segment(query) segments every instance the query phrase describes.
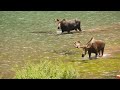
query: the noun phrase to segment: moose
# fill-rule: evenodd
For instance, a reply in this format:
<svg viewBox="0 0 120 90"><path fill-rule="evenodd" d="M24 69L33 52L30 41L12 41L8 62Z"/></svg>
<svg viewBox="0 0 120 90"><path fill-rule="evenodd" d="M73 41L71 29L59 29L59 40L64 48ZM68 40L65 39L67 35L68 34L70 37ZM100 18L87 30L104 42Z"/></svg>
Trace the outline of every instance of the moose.
<svg viewBox="0 0 120 90"><path fill-rule="evenodd" d="M105 46L105 42L101 40L96 40L94 39L96 38L92 37L89 42L85 45L81 46L81 42L80 41L74 42L74 46L77 48L82 48L83 50L82 56L83 58L86 54L88 50L89 58L89 59L93 59L91 57L91 53L95 53L95 58L97 58L98 54L101 58L103 55ZM101 55L100 56L100 54L101 54Z"/></svg>
<svg viewBox="0 0 120 90"><path fill-rule="evenodd" d="M76 30L82 31L81 28L81 22L80 21L76 19L72 20L67 20L65 19L61 20L57 19L55 20L57 23L58 27L56 28L61 29L62 33L66 31L69 33L70 33L70 31L74 30L78 31Z"/></svg>

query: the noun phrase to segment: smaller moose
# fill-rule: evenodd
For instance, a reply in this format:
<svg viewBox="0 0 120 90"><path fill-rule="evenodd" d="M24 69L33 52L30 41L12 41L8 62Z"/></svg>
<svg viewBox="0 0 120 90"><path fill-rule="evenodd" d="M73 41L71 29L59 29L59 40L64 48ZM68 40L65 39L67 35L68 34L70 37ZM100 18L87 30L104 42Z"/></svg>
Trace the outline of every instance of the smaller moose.
<svg viewBox="0 0 120 90"><path fill-rule="evenodd" d="M81 46L81 42L79 41L75 42L74 45L76 48L82 48L83 50L82 56L83 58L86 54L88 50L89 58L90 60L91 58L91 53L95 53L96 57L95 55L96 59L98 55L101 56L102 57L104 52L105 44L105 42L101 40L95 40L94 37L92 37L89 42L85 45ZM100 54L101 54L102 55L100 55Z"/></svg>
<svg viewBox="0 0 120 90"><path fill-rule="evenodd" d="M81 28L81 22L80 21L76 19L72 20L68 20L64 19L60 21L59 19L54 20L56 21L58 25L58 29L61 29L62 33L66 31L69 33L70 33L70 31L75 30L78 31L76 30L82 31Z"/></svg>

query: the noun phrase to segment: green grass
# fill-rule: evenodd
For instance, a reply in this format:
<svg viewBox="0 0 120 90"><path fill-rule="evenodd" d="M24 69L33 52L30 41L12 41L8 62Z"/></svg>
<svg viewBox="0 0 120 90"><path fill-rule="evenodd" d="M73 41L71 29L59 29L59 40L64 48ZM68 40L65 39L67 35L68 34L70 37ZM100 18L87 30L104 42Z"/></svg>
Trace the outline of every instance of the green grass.
<svg viewBox="0 0 120 90"><path fill-rule="evenodd" d="M40 61L40 62L36 64L30 63L27 62L26 67L24 69L20 70L19 69L17 70L16 68L16 77L14 78L21 79L65 79L78 78L79 73L77 72L73 65L68 63L69 64L66 64L60 61L59 62L57 61L54 62L47 60L43 61Z"/></svg>
<svg viewBox="0 0 120 90"><path fill-rule="evenodd" d="M31 61L31 64L35 63L39 65L33 68L38 68L41 60L46 61L46 60L52 64L52 63L56 61L61 63L59 65L65 64L65 65L62 66L68 65L67 64L73 66L71 67L79 70L75 71L80 73L79 78L94 78L94 75L89 76L85 76L87 75L87 71L85 72L84 70L88 69L92 71L92 66L90 66L89 67L89 63L94 62L95 63L102 63L101 61L110 64L109 61L114 64L114 66L119 64L119 57L111 58L110 57L107 61L106 58L102 60L101 59L89 61L90 60L82 61L81 55L82 51L83 50L74 48L73 43L78 40L79 40L84 44L93 36L97 39L101 39L105 41L106 43L105 53L107 53L111 51L113 51L117 48L119 48L120 42L120 12L118 11L0 11L0 70L1 78L13 78L15 75L14 71L11 71L11 67L12 69L16 63L19 67L23 68L29 66L28 63L26 66L26 61ZM81 20L81 25L83 31L84 29L84 32L80 33L67 34L59 35L56 34L57 28L56 24L54 20L55 18L61 19L65 18L66 19L72 19L76 18L80 20ZM83 67L88 64L87 68L80 68ZM98 76L101 77L101 75L99 72ZM93 29L97 30L93 32L92 31ZM98 68L95 64L95 66L93 64L93 66ZM99 68L100 67L103 65L100 64ZM109 67L113 69L113 66ZM61 66L58 68L60 69L62 67ZM82 70L84 73L81 74ZM66 72L67 70L69 68L66 68ZM93 74L97 72L96 70ZM105 68L101 68L101 70L103 69ZM107 77L103 77L101 78L105 78ZM88 57L87 54L86 57ZM31 70L34 71L34 69Z"/></svg>
<svg viewBox="0 0 120 90"><path fill-rule="evenodd" d="M62 61L58 60L59 61L45 60L46 61L42 60L41 61L36 63L36 64L31 62L27 62L25 65L24 69L19 69L17 66L15 70L16 72L16 76L13 78L22 79L115 79L117 74L120 74L120 66L119 68L120 63L119 59L116 58L120 58L120 55L118 55L114 58L108 59L109 58L104 59L94 60L75 60L70 62L70 61L66 63Z"/></svg>

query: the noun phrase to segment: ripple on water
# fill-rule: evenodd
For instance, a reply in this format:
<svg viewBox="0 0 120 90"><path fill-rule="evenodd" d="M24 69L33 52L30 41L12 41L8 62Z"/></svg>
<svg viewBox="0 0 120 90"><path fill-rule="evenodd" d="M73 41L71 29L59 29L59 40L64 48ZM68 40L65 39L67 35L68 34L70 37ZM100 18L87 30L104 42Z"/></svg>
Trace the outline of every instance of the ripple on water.
<svg viewBox="0 0 120 90"><path fill-rule="evenodd" d="M112 54L104 54L103 57L108 57Z"/></svg>

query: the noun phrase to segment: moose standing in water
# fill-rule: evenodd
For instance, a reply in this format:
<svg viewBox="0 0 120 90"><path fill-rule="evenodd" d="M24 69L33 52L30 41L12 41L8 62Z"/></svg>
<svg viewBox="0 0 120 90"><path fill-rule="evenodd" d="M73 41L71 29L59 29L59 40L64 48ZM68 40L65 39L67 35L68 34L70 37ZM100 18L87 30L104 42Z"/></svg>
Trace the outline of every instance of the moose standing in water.
<svg viewBox="0 0 120 90"><path fill-rule="evenodd" d="M74 45L76 48L83 48L83 51L82 56L83 58L86 54L88 50L89 58L90 60L91 58L91 53L95 53L96 57L95 55L96 59L99 54L100 57L100 51L101 53L101 58L103 55L105 46L105 42L104 42L101 40L95 40L93 36L91 39L86 45L82 46L81 45L80 41L75 42Z"/></svg>
<svg viewBox="0 0 120 90"><path fill-rule="evenodd" d="M67 31L69 34L71 30L75 30L78 31L76 30L82 31L81 28L80 22L81 23L80 21L76 19L72 20L68 20L64 19L60 21L59 19L54 20L56 21L58 25L58 29L61 29L62 33L65 31Z"/></svg>

